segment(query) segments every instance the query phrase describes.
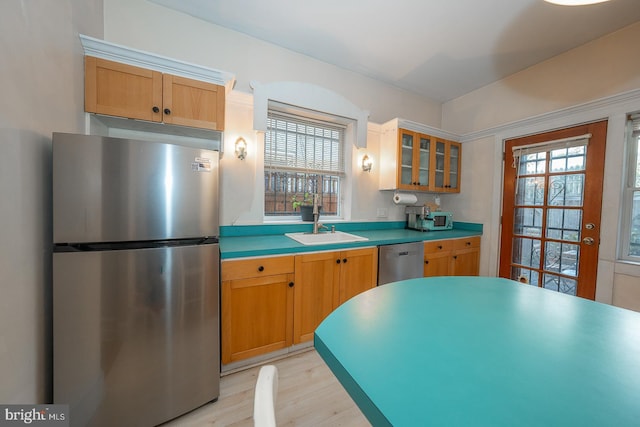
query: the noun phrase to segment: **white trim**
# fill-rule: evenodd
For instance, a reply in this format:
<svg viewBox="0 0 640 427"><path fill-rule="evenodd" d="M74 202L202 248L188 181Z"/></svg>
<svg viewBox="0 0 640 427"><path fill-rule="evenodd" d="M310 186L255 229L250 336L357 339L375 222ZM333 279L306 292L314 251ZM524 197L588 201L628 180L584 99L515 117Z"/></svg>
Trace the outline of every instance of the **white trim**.
<svg viewBox="0 0 640 427"><path fill-rule="evenodd" d="M235 76L231 73L205 67L198 65L135 49L91 37L79 33L79 35L85 55L118 62L179 76L220 85L225 87L228 93L233 86L235 81Z"/></svg>
<svg viewBox="0 0 640 427"><path fill-rule="evenodd" d="M383 128L387 129L391 126L395 128L400 128L412 131L426 134L448 140L456 141L457 142L461 140L461 136L457 134L423 124L400 118L397 118L383 124Z"/></svg>
<svg viewBox="0 0 640 427"><path fill-rule="evenodd" d="M300 82L276 82L264 84L252 80L249 85L253 88L254 100L254 130L259 131L267 131L267 114L269 101L274 101L306 109L343 117L351 119L355 122L355 126L348 126L347 131L356 146L360 148L365 148L367 143L367 128L369 112L361 109L337 93L316 85Z"/></svg>
<svg viewBox="0 0 640 427"><path fill-rule="evenodd" d="M502 134L517 136L526 136L526 134L519 133L524 128L534 128L541 125L546 125L551 121L562 121L562 119L571 119L576 116L581 117L589 116L589 118L581 122L595 121L599 119L609 117L608 109L618 106L627 102L634 101L640 98L640 89L633 90L587 102L585 103L545 113L524 119L515 121L489 128L464 134L460 138L461 143Z"/></svg>

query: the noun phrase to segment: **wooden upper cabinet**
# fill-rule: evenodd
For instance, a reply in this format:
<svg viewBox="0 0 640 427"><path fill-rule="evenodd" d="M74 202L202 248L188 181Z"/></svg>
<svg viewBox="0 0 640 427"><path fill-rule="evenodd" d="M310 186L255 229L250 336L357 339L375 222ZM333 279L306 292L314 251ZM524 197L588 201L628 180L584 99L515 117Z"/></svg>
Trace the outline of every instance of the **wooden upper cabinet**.
<svg viewBox="0 0 640 427"><path fill-rule="evenodd" d="M163 110L165 123L218 130L224 130L225 92L222 86L171 75L163 74Z"/></svg>
<svg viewBox="0 0 640 427"><path fill-rule="evenodd" d="M85 110L89 112L158 122L162 121L162 73L129 65L87 56L85 60ZM157 108L155 112L153 106Z"/></svg>
<svg viewBox="0 0 640 427"><path fill-rule="evenodd" d="M434 154L432 158L432 169L434 177L433 181L432 190L439 192L460 192L460 176L461 154L461 144L457 142L440 139L434 139Z"/></svg>
<svg viewBox="0 0 640 427"><path fill-rule="evenodd" d="M460 192L461 143L446 140L427 134L400 128L383 131L380 148L380 182L379 189L384 190L399 190L433 192L435 193Z"/></svg>
<svg viewBox="0 0 640 427"><path fill-rule="evenodd" d="M216 130L224 131L225 93L223 86L176 76L94 57L85 56L85 111L94 113Z"/></svg>

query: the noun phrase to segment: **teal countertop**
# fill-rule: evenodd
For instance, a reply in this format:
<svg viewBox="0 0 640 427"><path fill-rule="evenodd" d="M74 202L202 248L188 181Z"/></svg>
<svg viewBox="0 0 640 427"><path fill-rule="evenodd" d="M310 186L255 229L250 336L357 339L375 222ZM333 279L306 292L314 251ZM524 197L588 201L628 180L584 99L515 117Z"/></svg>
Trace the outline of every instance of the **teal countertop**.
<svg viewBox="0 0 640 427"><path fill-rule="evenodd" d="M436 231L422 232L403 228L405 222L362 222L360 223L345 223L327 224L328 226L335 225L337 230L368 238L368 241L321 245L304 245L284 235L287 232L304 232L312 230L310 224L243 226L221 226L220 248L221 259L225 259L321 251L345 249L421 241L451 239L482 235L482 224L454 222L454 229L446 231Z"/></svg>
<svg viewBox="0 0 640 427"><path fill-rule="evenodd" d="M480 277L435 277L401 281L377 287L356 296L333 311L315 330L315 348L369 420L375 426L550 426L638 426L640 418L640 314L635 312L500 278Z"/></svg>

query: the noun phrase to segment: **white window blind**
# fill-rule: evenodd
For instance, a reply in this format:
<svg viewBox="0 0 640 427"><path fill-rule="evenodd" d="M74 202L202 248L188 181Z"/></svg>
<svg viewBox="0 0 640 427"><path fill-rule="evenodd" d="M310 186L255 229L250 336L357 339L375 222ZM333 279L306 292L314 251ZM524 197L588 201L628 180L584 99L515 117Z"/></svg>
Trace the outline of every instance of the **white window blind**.
<svg viewBox="0 0 640 427"><path fill-rule="evenodd" d="M529 155L561 149L587 145L589 140L592 135L590 134L586 134L584 135L578 136L543 142L513 147L512 149L513 153L513 167L515 168L519 164L519 160L521 156Z"/></svg>
<svg viewBox="0 0 640 427"><path fill-rule="evenodd" d="M633 137L637 137L640 136L640 114L636 114L629 116L629 117L632 135Z"/></svg>
<svg viewBox="0 0 640 427"><path fill-rule="evenodd" d="M268 116L268 130L265 136L265 169L273 171L298 171L308 173L324 174L328 173L343 176L345 172L343 149L343 140L344 128L333 124L298 118L284 113L269 111Z"/></svg>

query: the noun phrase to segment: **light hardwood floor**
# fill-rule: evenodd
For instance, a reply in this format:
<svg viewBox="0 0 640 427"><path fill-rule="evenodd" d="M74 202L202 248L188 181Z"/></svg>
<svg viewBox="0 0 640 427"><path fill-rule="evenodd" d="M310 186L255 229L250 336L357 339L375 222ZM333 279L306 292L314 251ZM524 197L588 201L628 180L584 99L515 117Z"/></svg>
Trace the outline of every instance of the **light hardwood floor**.
<svg viewBox="0 0 640 427"><path fill-rule="evenodd" d="M279 372L279 384L276 407L277 426L370 426L367 420L314 349L269 363L275 365ZM235 426L252 426L253 398L259 366L228 375L222 376L220 397L216 402L208 404L162 426L164 427Z"/></svg>

